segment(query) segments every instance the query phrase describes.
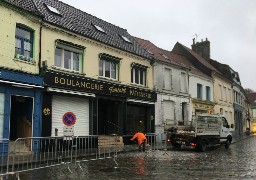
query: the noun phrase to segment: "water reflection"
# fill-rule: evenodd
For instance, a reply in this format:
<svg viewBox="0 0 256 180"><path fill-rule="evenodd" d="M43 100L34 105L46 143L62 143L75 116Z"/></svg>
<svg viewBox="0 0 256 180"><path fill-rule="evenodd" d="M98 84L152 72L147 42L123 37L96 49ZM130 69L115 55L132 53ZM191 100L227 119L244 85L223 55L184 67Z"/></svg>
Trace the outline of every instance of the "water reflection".
<svg viewBox="0 0 256 180"><path fill-rule="evenodd" d="M135 160L136 166L135 174L136 174L140 175L145 173L145 159L141 157L139 157Z"/></svg>

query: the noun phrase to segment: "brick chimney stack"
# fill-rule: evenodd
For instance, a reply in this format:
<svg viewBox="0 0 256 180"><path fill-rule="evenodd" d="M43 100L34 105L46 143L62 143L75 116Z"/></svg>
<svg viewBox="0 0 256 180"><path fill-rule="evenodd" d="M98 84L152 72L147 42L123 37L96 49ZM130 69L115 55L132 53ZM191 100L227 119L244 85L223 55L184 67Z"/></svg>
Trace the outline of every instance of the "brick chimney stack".
<svg viewBox="0 0 256 180"><path fill-rule="evenodd" d="M200 55L204 58L208 60L209 58L210 60L210 41L208 41L207 37L205 41L202 40L201 42L195 42L195 38L193 38L193 44L191 46L193 51L194 51Z"/></svg>

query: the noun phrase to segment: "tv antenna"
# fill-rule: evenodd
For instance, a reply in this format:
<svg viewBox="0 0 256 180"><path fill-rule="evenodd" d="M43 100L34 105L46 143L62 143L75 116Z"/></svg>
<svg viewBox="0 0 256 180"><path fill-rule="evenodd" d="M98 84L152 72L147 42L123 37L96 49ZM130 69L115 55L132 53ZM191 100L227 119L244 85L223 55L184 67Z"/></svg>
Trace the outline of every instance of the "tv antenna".
<svg viewBox="0 0 256 180"><path fill-rule="evenodd" d="M191 37L195 37L195 42L197 42L197 38L200 36L197 34L195 34Z"/></svg>

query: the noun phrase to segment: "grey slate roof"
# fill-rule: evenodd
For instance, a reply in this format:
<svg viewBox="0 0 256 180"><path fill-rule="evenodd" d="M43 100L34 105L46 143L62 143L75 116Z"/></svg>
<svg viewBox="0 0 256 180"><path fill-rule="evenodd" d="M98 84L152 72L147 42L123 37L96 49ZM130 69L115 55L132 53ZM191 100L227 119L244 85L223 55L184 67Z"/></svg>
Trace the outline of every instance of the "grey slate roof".
<svg viewBox="0 0 256 180"><path fill-rule="evenodd" d="M81 35L100 42L111 46L142 57L149 58L149 54L142 48L138 44L128 32L124 29L107 22L87 13L75 8L60 1L56 0L33 0L39 12L44 15L44 20L52 24ZM60 15L51 12L45 5L49 5L55 8L60 12ZM106 33L101 32L95 28L92 24L99 26L104 29ZM126 36L131 42L131 44L123 40L120 35Z"/></svg>
<svg viewBox="0 0 256 180"><path fill-rule="evenodd" d="M33 13L39 15L43 16L43 20L51 24L70 31L81 35L90 39L92 39L105 44L119 49L145 58L150 58L149 53L139 46L139 45L127 31L127 30L107 22L87 13L73 7L60 1L56 0L2 0L13 5L17 7ZM56 9L60 12L60 15L52 12L48 9L46 5L48 5ZM93 24L99 26L105 30L105 33L101 32L94 27ZM123 40L121 36L127 37L131 42L131 44Z"/></svg>
<svg viewBox="0 0 256 180"><path fill-rule="evenodd" d="M33 1L31 0L2 0L5 2L20 8L33 13L37 15L41 15L37 10L37 9Z"/></svg>

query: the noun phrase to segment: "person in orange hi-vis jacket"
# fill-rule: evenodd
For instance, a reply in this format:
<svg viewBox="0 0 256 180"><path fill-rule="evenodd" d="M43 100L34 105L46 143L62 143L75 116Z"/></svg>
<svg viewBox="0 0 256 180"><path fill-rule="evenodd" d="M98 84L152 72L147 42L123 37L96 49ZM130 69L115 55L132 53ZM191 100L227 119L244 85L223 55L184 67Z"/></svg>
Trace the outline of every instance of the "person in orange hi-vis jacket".
<svg viewBox="0 0 256 180"><path fill-rule="evenodd" d="M139 132L135 133L131 140L132 141L134 141L136 138L139 146L139 151L141 151L141 147L143 147L143 151L145 151L146 139L146 137L144 133Z"/></svg>

